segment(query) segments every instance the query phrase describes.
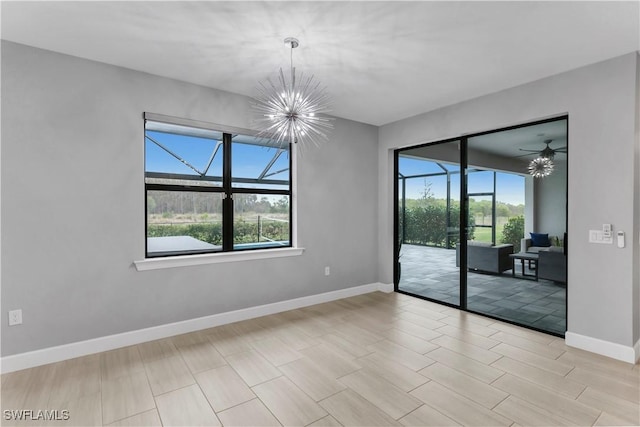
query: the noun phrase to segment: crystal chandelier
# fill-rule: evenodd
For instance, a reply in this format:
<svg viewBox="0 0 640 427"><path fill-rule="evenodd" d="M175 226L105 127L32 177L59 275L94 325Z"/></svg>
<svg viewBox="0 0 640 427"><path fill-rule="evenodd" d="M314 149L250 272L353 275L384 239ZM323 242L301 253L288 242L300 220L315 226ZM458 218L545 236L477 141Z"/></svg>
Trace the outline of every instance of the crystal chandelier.
<svg viewBox="0 0 640 427"><path fill-rule="evenodd" d="M299 40L289 37L283 41L291 50L290 78L286 78L281 67L276 82L269 78L264 82L259 82L258 94L254 99L252 106L257 116L255 124L259 131L258 137L269 139L279 146L290 143L306 144L311 143L317 146L320 142L328 140L327 131L333 129L332 118L321 116L329 111L328 106L329 98L324 87L311 76L305 79L302 72L296 79L296 71L293 65L293 50L299 46Z"/></svg>
<svg viewBox="0 0 640 427"><path fill-rule="evenodd" d="M554 169L554 164L550 158L541 156L536 158L531 161L528 167L529 173L535 178L543 178L550 175Z"/></svg>

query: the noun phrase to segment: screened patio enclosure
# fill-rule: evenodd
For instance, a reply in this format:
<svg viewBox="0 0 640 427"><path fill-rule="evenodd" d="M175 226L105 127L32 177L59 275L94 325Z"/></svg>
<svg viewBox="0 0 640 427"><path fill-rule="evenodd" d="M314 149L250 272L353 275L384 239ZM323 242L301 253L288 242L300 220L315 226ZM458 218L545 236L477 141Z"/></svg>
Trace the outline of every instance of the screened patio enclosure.
<svg viewBox="0 0 640 427"><path fill-rule="evenodd" d="M460 196L460 171L458 166L431 160L415 159L408 156L401 156L399 160L406 175L401 172L398 173L399 192L399 238L401 243L440 247L454 250L459 240ZM469 239L496 244L496 227L505 223L496 216L496 192L499 175L506 175L494 171L479 169L468 169L469 200L471 204L477 204L478 215L469 216L467 235Z"/></svg>
<svg viewBox="0 0 640 427"><path fill-rule="evenodd" d="M399 149L395 151L395 279L397 291L561 336L566 329L566 276L549 274L566 270L566 248L556 236L566 236L566 175L567 117L519 126ZM547 145L552 140L556 149L555 170L550 177L539 179L528 172L531 160L541 153L538 147ZM530 240L524 240L525 231L537 235L545 233L556 242L540 246L554 246L538 254L529 250Z"/></svg>

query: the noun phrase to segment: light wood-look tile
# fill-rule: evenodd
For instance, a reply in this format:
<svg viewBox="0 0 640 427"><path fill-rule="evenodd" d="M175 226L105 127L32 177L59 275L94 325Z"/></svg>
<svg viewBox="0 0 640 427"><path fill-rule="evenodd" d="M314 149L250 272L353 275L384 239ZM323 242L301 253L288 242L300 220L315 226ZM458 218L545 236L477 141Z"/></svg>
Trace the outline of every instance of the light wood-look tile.
<svg viewBox="0 0 640 427"><path fill-rule="evenodd" d="M434 363L434 360L421 354L400 345L387 340L383 340L369 346L367 348L373 350L381 355L397 362L415 371L416 371Z"/></svg>
<svg viewBox="0 0 640 427"><path fill-rule="evenodd" d="M492 326L497 322L495 320L476 314L468 312L461 311L450 307L445 308L442 312L452 318L458 319L459 322L458 325L465 325L469 323L477 324L478 325L488 327L495 330L496 328Z"/></svg>
<svg viewBox="0 0 640 427"><path fill-rule="evenodd" d="M457 312L460 310L453 309L450 307L433 302L414 298L407 295L403 295L412 299L411 304L414 305L419 305L434 311L449 315L450 312ZM402 307L406 310L406 305Z"/></svg>
<svg viewBox="0 0 640 427"><path fill-rule="evenodd" d="M549 389L544 388L510 374L506 374L493 383L494 386L506 392L532 404L540 408L544 408L549 414L561 417L579 425L589 425L593 424L601 412L575 400L568 398Z"/></svg>
<svg viewBox="0 0 640 427"><path fill-rule="evenodd" d="M400 294L377 292L208 329L7 374L0 375L1 409L70 409L71 419L63 425L147 425L200 423L242 425L386 425L493 425L640 425L640 367L566 346L562 339ZM13 424L44 426L52 424L39 420ZM188 414L202 414L189 421Z"/></svg>
<svg viewBox="0 0 640 427"><path fill-rule="evenodd" d="M440 346L468 357L484 364L488 365L496 361L502 356L491 351L457 339L446 335L442 336L431 341L431 342Z"/></svg>
<svg viewBox="0 0 640 427"><path fill-rule="evenodd" d="M281 426L280 422L272 414L259 399L254 399L244 403L221 412L217 414L222 423L226 427L262 427Z"/></svg>
<svg viewBox="0 0 640 427"><path fill-rule="evenodd" d="M219 327L207 330L207 335L209 340L220 353L224 356L230 355L231 354L244 352L252 350L249 341L236 333L226 326L221 326Z"/></svg>
<svg viewBox="0 0 640 427"><path fill-rule="evenodd" d="M426 354L431 358L449 367L457 370L483 382L489 384L504 375L504 372L500 370L476 361L454 351L449 350L445 348L440 348Z"/></svg>
<svg viewBox="0 0 640 427"><path fill-rule="evenodd" d="M557 360L574 365L587 370L595 374L614 379L618 381L632 386L640 383L640 372L632 369L633 365L620 361L589 353L581 350L570 348Z"/></svg>
<svg viewBox="0 0 640 427"><path fill-rule="evenodd" d="M336 325L333 330L327 331L324 335L331 333L340 335L357 345L364 347L377 342L383 338L379 334L375 334L365 329L359 327L350 323L341 323L343 324Z"/></svg>
<svg viewBox="0 0 640 427"><path fill-rule="evenodd" d="M500 343L500 344L492 348L491 351L513 359L547 371L559 375L564 376L570 372L575 366L559 360L551 359L505 343Z"/></svg>
<svg viewBox="0 0 640 427"><path fill-rule="evenodd" d="M137 345L143 362L151 362L162 358L175 356L179 355L178 351L171 338L152 341Z"/></svg>
<svg viewBox="0 0 640 427"><path fill-rule="evenodd" d="M91 394L87 394L65 402L65 403L54 406L48 406L48 408L54 408L59 410L63 408L69 411L69 419L63 422L65 426L76 426L80 427L99 426L103 426L102 411L101 392Z"/></svg>
<svg viewBox="0 0 640 427"><path fill-rule="evenodd" d="M623 426L628 427L629 425L627 421L609 413L603 412L593 425L596 426L604 426L608 427L613 426Z"/></svg>
<svg viewBox="0 0 640 427"><path fill-rule="evenodd" d="M321 418L321 419L310 424L306 427L342 427L342 423L341 425L336 419L329 415L328 416Z"/></svg>
<svg viewBox="0 0 640 427"><path fill-rule="evenodd" d="M144 366L137 346L131 346L105 352L100 355L102 380L117 378L121 376L129 376L144 371Z"/></svg>
<svg viewBox="0 0 640 427"><path fill-rule="evenodd" d="M331 378L336 378L341 377L362 368L363 367L352 359L347 359L330 347L325 344L321 344L301 351L301 352L305 357L311 360Z"/></svg>
<svg viewBox="0 0 640 427"><path fill-rule="evenodd" d="M442 335L442 333L436 330L427 328L419 325L413 322L408 321L403 319L400 319L395 321L391 324L393 328L415 336L424 340L429 341Z"/></svg>
<svg viewBox="0 0 640 427"><path fill-rule="evenodd" d="M148 411L117 421L108 425L111 427L143 427L141 426L150 427L162 427L162 424L160 418L156 409Z"/></svg>
<svg viewBox="0 0 640 427"><path fill-rule="evenodd" d="M460 424L428 405L425 404L399 420L404 426L415 427L427 427L434 426L432 427L447 426L460 426Z"/></svg>
<svg viewBox="0 0 640 427"><path fill-rule="evenodd" d="M363 369L343 377L339 379L340 382L366 399L380 409L396 420L408 414L422 405L421 401L409 395L399 388L379 376L372 370L364 367Z"/></svg>
<svg viewBox="0 0 640 427"><path fill-rule="evenodd" d="M346 317L345 320L348 323L369 331L375 334L390 328L390 323L396 319L396 316L387 315L383 312L378 312L378 313L370 311L361 310L357 313Z"/></svg>
<svg viewBox="0 0 640 427"><path fill-rule="evenodd" d="M345 390L321 401L320 405L344 426L400 426L401 424L379 409L363 397L351 390Z"/></svg>
<svg viewBox="0 0 640 427"><path fill-rule="evenodd" d="M345 386L331 376L328 375L315 363L306 357L278 367L290 380L313 399L317 401L321 400L345 389Z"/></svg>
<svg viewBox="0 0 640 427"><path fill-rule="evenodd" d="M553 346L530 340L528 337L524 337L504 332L499 332L490 337L492 338L514 346L537 354L552 359L556 359L565 352L563 350Z"/></svg>
<svg viewBox="0 0 640 427"><path fill-rule="evenodd" d="M145 364L146 370L151 388L155 396L187 386L195 383L195 380L184 361L179 355L173 357L158 359Z"/></svg>
<svg viewBox="0 0 640 427"><path fill-rule="evenodd" d="M47 407L54 408L60 408L83 397L98 394L98 402L101 389L100 355L92 355L79 358L68 360L58 364L55 370L55 376L50 389L50 396Z"/></svg>
<svg viewBox="0 0 640 427"><path fill-rule="evenodd" d="M240 376L249 386L253 386L280 376L283 374L256 351L252 350L246 352L230 354L226 358L227 361Z"/></svg>
<svg viewBox="0 0 640 427"><path fill-rule="evenodd" d="M163 426L219 426L221 425L202 392L197 385L193 385L179 389L160 395L155 398L158 410Z"/></svg>
<svg viewBox="0 0 640 427"><path fill-rule="evenodd" d="M46 408L51 394L57 371L64 362L46 365L2 375L2 390L0 404L3 410L13 410L25 408Z"/></svg>
<svg viewBox="0 0 640 427"><path fill-rule="evenodd" d="M203 331L196 331L194 332L188 333L175 336L171 338L172 343L178 348L188 346L199 344L208 341L208 335Z"/></svg>
<svg viewBox="0 0 640 427"><path fill-rule="evenodd" d="M253 387L253 391L283 425L289 425L293 426L306 425L318 420L326 416L327 412L286 377L280 377Z"/></svg>
<svg viewBox="0 0 640 427"><path fill-rule="evenodd" d="M293 311L282 313L285 317L291 318L295 323L293 324L306 335L313 338L321 336L334 331L331 325L327 323L311 317L309 318L305 318L301 311L297 310L291 310Z"/></svg>
<svg viewBox="0 0 640 427"><path fill-rule="evenodd" d="M435 332L443 334L459 340L482 348L487 350L497 346L500 342L490 338L450 325L446 325L436 330Z"/></svg>
<svg viewBox="0 0 640 427"><path fill-rule="evenodd" d="M614 415L626 421L628 425L640 425L640 400L633 402L617 397L590 387L587 387L585 391L578 397L578 401L586 405Z"/></svg>
<svg viewBox="0 0 640 427"><path fill-rule="evenodd" d="M438 321L448 316L448 314L433 310L431 308L421 304L413 304L409 305L403 306L403 310L416 314L420 315L427 318Z"/></svg>
<svg viewBox="0 0 640 427"><path fill-rule="evenodd" d="M493 323L487 326L479 323L472 317L459 312L458 315L448 316L438 321L454 327L485 337L490 337L499 331L492 327Z"/></svg>
<svg viewBox="0 0 640 427"><path fill-rule="evenodd" d="M402 390L408 392L421 385L427 382L428 378L403 365L391 360L376 353L373 353L357 360L358 363L364 367L376 372L376 374Z"/></svg>
<svg viewBox="0 0 640 427"><path fill-rule="evenodd" d="M434 381L430 381L409 393L448 417L465 426L511 426L512 420L502 416L458 394L439 384Z"/></svg>
<svg viewBox="0 0 640 427"><path fill-rule="evenodd" d="M545 345L550 345L557 341L557 338L548 334L538 332L525 328L502 322L496 321L490 325L491 328L497 330L516 336L523 338L529 341L536 342ZM560 350L564 350L563 348L559 348Z"/></svg>
<svg viewBox="0 0 640 427"><path fill-rule="evenodd" d="M625 381L621 381L616 377L607 376L579 367L577 367L567 375L567 378L581 383L602 391L606 390L607 393L634 403L640 402L640 381L634 384L630 384Z"/></svg>
<svg viewBox="0 0 640 427"><path fill-rule="evenodd" d="M380 335L385 337L389 341L393 342L421 354L424 354L437 348L439 346L428 341L398 329L393 328L385 331L381 331Z"/></svg>
<svg viewBox="0 0 640 427"><path fill-rule="evenodd" d="M350 340L337 334L327 334L319 338L323 343L331 347L336 351L340 351L347 358L355 358L364 356L372 352L363 346L354 343Z"/></svg>
<svg viewBox="0 0 640 427"><path fill-rule="evenodd" d="M112 378L102 380L102 415L104 424L108 424L121 419L129 417L136 414L150 410L155 408L155 402L145 372L141 371L128 375L122 375Z"/></svg>
<svg viewBox="0 0 640 427"><path fill-rule="evenodd" d="M234 369L229 366L223 366L218 368L201 372L194 375L196 380L215 412L219 412L250 400L254 399L255 395Z"/></svg>
<svg viewBox="0 0 640 427"><path fill-rule="evenodd" d="M574 399L578 397L586 388L583 384L576 382L564 377L530 365L521 362L508 357L504 357L490 365L496 368L541 386L551 389Z"/></svg>
<svg viewBox="0 0 640 427"><path fill-rule="evenodd" d="M250 319L226 325L237 334L250 341L254 341L269 338L269 331L261 326L259 319Z"/></svg>
<svg viewBox="0 0 640 427"><path fill-rule="evenodd" d="M203 371L216 368L228 364L222 356L208 340L197 344L179 347L179 351L185 363L193 374Z"/></svg>
<svg viewBox="0 0 640 427"><path fill-rule="evenodd" d="M494 408L494 411L508 418L513 420L520 425L527 426L539 426L543 427L552 426L569 426L575 424L558 416L551 415L546 411L533 405L528 402L513 396L509 396Z"/></svg>
<svg viewBox="0 0 640 427"><path fill-rule="evenodd" d="M490 409L494 407L508 396L508 394L470 376L439 363L436 363L419 371L419 373L432 380L465 397Z"/></svg>
<svg viewBox="0 0 640 427"><path fill-rule="evenodd" d="M309 336L300 329L295 326L285 325L273 331L273 335L278 337L284 344L297 351L317 345L319 343L318 339Z"/></svg>
<svg viewBox="0 0 640 427"><path fill-rule="evenodd" d="M434 320L429 318L412 312L405 311L397 314L397 320L399 320L411 322L419 326L434 330L446 325L441 321Z"/></svg>
<svg viewBox="0 0 640 427"><path fill-rule="evenodd" d="M283 341L276 337L273 337L252 342L251 346L256 350L268 361L275 366L279 366L304 357L299 352L285 345Z"/></svg>

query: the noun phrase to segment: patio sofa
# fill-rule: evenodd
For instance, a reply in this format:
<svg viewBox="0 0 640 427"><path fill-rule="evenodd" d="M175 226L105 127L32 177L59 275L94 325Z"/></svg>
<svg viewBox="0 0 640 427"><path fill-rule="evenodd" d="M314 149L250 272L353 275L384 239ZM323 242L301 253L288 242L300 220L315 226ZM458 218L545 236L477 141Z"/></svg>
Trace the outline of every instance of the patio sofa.
<svg viewBox="0 0 640 427"><path fill-rule="evenodd" d="M538 273L538 279L544 279L566 284L567 280L567 266L566 255L562 247L550 247L539 251L538 254L539 258L537 263Z"/></svg>
<svg viewBox="0 0 640 427"><path fill-rule="evenodd" d="M481 271L490 273L499 274L512 268L512 261L509 256L514 252L513 244L508 244L492 245L491 243L479 242L469 240L467 243L467 266L469 270ZM460 245L456 245L456 266L460 267Z"/></svg>

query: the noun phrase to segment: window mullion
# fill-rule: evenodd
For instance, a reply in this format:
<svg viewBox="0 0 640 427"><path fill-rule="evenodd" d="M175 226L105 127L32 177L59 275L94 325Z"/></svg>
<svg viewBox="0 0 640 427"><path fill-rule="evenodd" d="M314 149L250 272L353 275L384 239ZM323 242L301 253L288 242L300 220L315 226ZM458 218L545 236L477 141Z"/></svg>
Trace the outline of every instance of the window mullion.
<svg viewBox="0 0 640 427"><path fill-rule="evenodd" d="M223 188L225 193L225 197L223 201L223 231L222 235L223 247L223 251L233 251L233 234L234 212L232 186L232 173L231 169L232 159L232 155L231 151L232 145L232 135L224 132L223 137Z"/></svg>

